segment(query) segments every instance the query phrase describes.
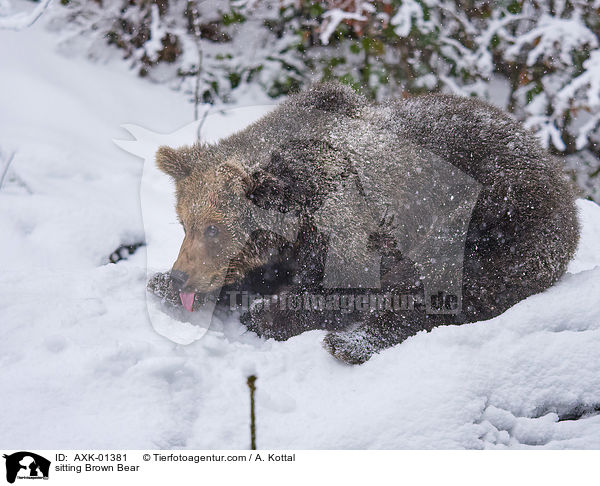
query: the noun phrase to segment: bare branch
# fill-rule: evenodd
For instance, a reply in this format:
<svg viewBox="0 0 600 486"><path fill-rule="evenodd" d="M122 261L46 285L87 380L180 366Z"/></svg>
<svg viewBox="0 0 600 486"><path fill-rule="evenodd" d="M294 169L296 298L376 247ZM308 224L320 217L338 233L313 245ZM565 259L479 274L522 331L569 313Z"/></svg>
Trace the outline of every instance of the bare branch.
<svg viewBox="0 0 600 486"><path fill-rule="evenodd" d="M28 13L24 12L20 12L8 17L0 17L0 29L15 30L17 31L25 29L33 25L41 16L51 3L53 0L42 0L36 7L34 10Z"/></svg>
<svg viewBox="0 0 600 486"><path fill-rule="evenodd" d="M12 152L8 157L2 169L2 173L0 177L0 189L1 189L10 166L14 158L16 152ZM0 162L2 162L2 155L3 155L0 151Z"/></svg>

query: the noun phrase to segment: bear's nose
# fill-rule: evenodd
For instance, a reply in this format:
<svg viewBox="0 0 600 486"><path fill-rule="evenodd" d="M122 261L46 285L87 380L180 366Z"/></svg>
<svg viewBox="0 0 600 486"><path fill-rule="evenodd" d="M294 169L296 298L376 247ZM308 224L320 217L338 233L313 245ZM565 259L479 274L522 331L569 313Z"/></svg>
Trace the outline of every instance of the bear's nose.
<svg viewBox="0 0 600 486"><path fill-rule="evenodd" d="M175 290L181 290L185 285L189 277L186 273L178 270L172 270L170 273L172 284Z"/></svg>

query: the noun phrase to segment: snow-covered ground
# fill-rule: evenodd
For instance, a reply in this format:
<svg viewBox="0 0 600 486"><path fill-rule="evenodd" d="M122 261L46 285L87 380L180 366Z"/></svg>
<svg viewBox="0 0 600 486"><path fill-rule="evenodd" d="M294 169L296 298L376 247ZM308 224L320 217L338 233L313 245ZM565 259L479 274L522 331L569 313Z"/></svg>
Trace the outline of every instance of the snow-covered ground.
<svg viewBox="0 0 600 486"><path fill-rule="evenodd" d="M321 348L322 331L309 332L285 342L262 341L234 321L212 328L200 339L184 347L158 334L151 325L146 306L146 252L143 247L127 260L109 265L107 256L120 245L145 239L139 192L143 161L118 148L111 140L129 137L119 126L127 123L170 134L191 121L193 109L183 96L136 78L119 63L100 65L63 57L55 52L56 35L45 32L41 22L25 32L0 31L0 159L15 154L0 191L0 418L0 448L247 448L249 443L247 375L257 374L257 436L259 448L600 448L600 207L590 202L580 201L583 235L579 251L567 274L553 289L527 299L494 320L422 333L354 368L337 362ZM214 136L226 134L241 117L215 115L206 127Z"/></svg>

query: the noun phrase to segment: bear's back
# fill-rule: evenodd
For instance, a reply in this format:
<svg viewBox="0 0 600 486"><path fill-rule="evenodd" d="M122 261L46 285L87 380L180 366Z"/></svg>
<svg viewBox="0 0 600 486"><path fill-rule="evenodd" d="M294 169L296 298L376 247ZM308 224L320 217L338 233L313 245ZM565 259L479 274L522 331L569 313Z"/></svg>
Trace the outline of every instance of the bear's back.
<svg viewBox="0 0 600 486"><path fill-rule="evenodd" d="M428 149L447 160L483 184L492 182L500 171L505 177L519 179L527 172L543 170L551 172L553 176L558 176L562 172L556 162L540 145L533 133L525 129L521 124L499 109L480 100L449 95L426 95L404 100L397 100L389 103L394 129L400 136Z"/></svg>

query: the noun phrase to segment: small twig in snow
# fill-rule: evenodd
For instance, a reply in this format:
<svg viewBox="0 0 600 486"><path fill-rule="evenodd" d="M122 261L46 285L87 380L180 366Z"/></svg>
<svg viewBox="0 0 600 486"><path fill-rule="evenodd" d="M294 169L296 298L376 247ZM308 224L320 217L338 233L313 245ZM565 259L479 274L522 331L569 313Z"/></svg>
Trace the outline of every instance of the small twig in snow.
<svg viewBox="0 0 600 486"><path fill-rule="evenodd" d="M197 129L197 140L200 141L201 139L201 131L205 122L210 111L210 107L206 107L203 113L201 121Z"/></svg>
<svg viewBox="0 0 600 486"><path fill-rule="evenodd" d="M251 450L256 450L256 429L255 406L255 399L254 397L256 389L255 383L257 379L255 375L252 375L247 378L247 384L250 390L250 423L251 445Z"/></svg>
<svg viewBox="0 0 600 486"><path fill-rule="evenodd" d="M0 29L18 30L22 30L31 26L38 20L53 0L42 0L34 10L29 13L21 12L8 17L0 17Z"/></svg>
<svg viewBox="0 0 600 486"><path fill-rule="evenodd" d="M8 170L14 158L16 152L12 152L8 157L7 161L5 165L2 170L2 173L0 177L0 189L1 189L4 182L4 180L8 172Z"/></svg>

